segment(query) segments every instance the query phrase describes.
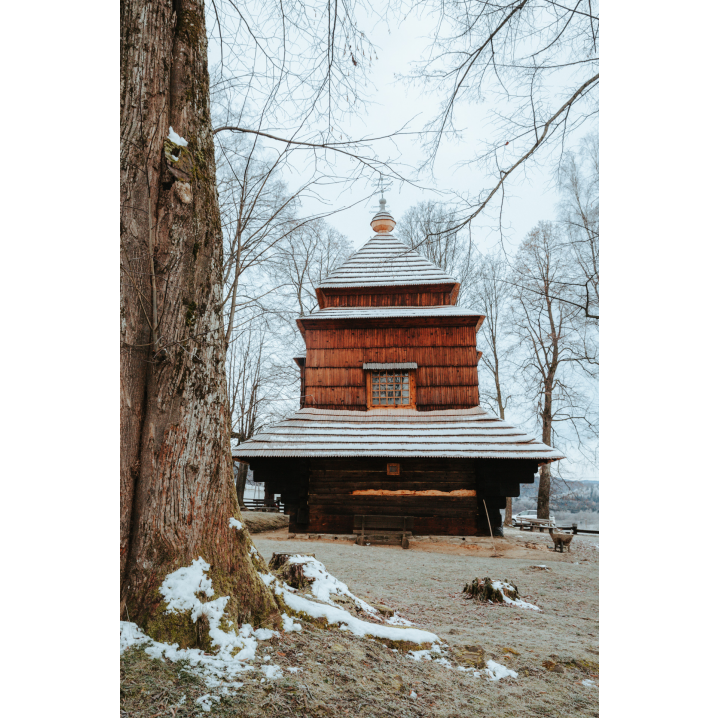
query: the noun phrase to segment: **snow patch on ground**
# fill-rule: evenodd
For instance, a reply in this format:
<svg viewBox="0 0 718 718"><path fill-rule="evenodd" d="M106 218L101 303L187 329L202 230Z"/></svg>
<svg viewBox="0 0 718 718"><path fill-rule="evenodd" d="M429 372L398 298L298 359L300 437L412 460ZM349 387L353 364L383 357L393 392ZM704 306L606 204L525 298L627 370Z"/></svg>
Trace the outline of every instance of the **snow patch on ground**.
<svg viewBox="0 0 718 718"><path fill-rule="evenodd" d="M492 581L492 588L497 591L500 591L503 596L505 603L521 608L531 609L532 610L541 611L540 608L521 599L512 599L507 595L507 591L513 591L515 587L510 584L500 581Z"/></svg>
<svg viewBox="0 0 718 718"><path fill-rule="evenodd" d="M432 660L432 653L437 653L441 655L442 651L439 643L434 643L430 649L414 651L407 652L407 657L417 661L427 660L430 661Z"/></svg>
<svg viewBox="0 0 718 718"><path fill-rule="evenodd" d="M481 671L475 672L474 676L480 675L483 671L489 678L489 680L496 681L508 677L518 678L518 673L492 660L488 660L486 663L487 667Z"/></svg>
<svg viewBox="0 0 718 718"><path fill-rule="evenodd" d="M582 681L582 685L595 688L597 687L594 681L593 681L589 679L586 679Z"/></svg>
<svg viewBox="0 0 718 718"><path fill-rule="evenodd" d="M311 591L316 598L328 604L335 605L331 598L335 594L347 596L353 600L358 608L370 614L378 615L378 611L369 604L351 593L346 585L328 572L324 564L313 557L298 554L290 557L288 563L302 565L304 576L313 580L311 584Z"/></svg>
<svg viewBox="0 0 718 718"><path fill-rule="evenodd" d="M154 658L176 662L182 660L189 661L189 670L203 679L208 688L227 695L233 694L244 685L238 678L248 671L256 670L250 662L256 659L258 643L279 635L276 631L265 628L254 629L250 624L244 624L238 629L223 630L220 626L229 597L201 601L200 594L207 598L214 596L211 579L205 575L210 565L199 556L190 566L181 568L167 576L160 587L160 592L167 603L166 613L188 612L195 623L200 616L205 616L208 622L210 639L218 651L214 654L207 654L202 650L194 648L180 649L177 643L171 645L155 641L145 634L135 623L120 621L120 652L131 646L143 646L146 653ZM197 701L206 712L211 710L213 700L220 700L216 696L208 694ZM265 672L268 678L275 678L276 671Z"/></svg>
<svg viewBox="0 0 718 718"><path fill-rule="evenodd" d="M180 146L187 147L189 143L182 137L175 132L171 126L169 129L168 139L175 144Z"/></svg>
<svg viewBox="0 0 718 718"><path fill-rule="evenodd" d="M509 677L518 678L518 673L492 660L488 660L486 663L486 668L477 670L461 666L458 666L458 670L462 672L472 672L474 677L486 676L491 681L497 681L503 678Z"/></svg>
<svg viewBox="0 0 718 718"><path fill-rule="evenodd" d="M230 527L233 527L237 529L237 530L241 530L243 527L242 523L232 516L229 520L229 523Z"/></svg>
<svg viewBox="0 0 718 718"><path fill-rule="evenodd" d="M265 675L267 679L277 680L283 677L283 672L278 665L264 665L259 668Z"/></svg>
<svg viewBox="0 0 718 718"><path fill-rule="evenodd" d="M282 614L283 624L283 629L285 632L289 632L293 631L298 632L302 630L301 624L298 620L291 617L285 613Z"/></svg>
<svg viewBox="0 0 718 718"><path fill-rule="evenodd" d="M196 699L195 703L199 705L203 710L207 712L211 711L212 705L212 700L220 701L218 697L207 694Z"/></svg>
<svg viewBox="0 0 718 718"><path fill-rule="evenodd" d="M390 625L405 626L410 626L415 625L410 621L399 616L395 614L386 620L385 622Z"/></svg>
<svg viewBox="0 0 718 718"><path fill-rule="evenodd" d="M329 597L332 593L345 593L338 587L343 586L346 590L346 595L359 602L358 606L366 606L371 609L370 613L379 613L365 602L353 596L343 584L327 573L321 563L325 578L317 567L313 567L320 581L317 595L328 601L329 605L315 602L289 591L283 582L278 581L273 575L259 573L267 586L274 585L275 594L282 596L285 602L293 611L304 612L316 619L324 618L331 624L339 624L340 630L347 630L358 636L371 636L396 641L405 641L414 643L439 642L439 638L434 634L424 630L391 626L363 621L333 603ZM305 567L305 575L309 575Z"/></svg>

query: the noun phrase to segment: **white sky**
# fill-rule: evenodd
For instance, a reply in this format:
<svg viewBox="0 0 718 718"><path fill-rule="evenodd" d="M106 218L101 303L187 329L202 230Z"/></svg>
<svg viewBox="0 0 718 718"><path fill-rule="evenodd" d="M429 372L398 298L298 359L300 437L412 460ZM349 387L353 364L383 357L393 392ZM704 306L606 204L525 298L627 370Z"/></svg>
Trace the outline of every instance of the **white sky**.
<svg viewBox="0 0 718 718"><path fill-rule="evenodd" d="M379 59L372 61L369 79L375 86L374 103L361 114L339 124L350 130L353 139L363 136L382 136L399 129L411 121L406 130L420 131L424 124L437 112L438 98L427 97L420 88L410 87L397 76L409 74L412 62L420 60L428 45L426 37L433 28L433 19L413 16L391 30L386 22L360 18L360 25L377 49ZM456 126L465 130L461 140L444 140L432 177L426 172L419 182L423 186L446 192L477 192L485 187L493 186L493 178L484 177L478 169L456 166L478 148L480 138L492 135L491 101L487 100L478 105L458 105ZM516 245L540 219L553 219L557 196L552 187L551 165L543 169L533 169L528 177L521 172L513 173L514 180L506 185L508 201L504 206L504 239ZM370 218L378 209L378 196L329 217L328 221L349 237L355 248L362 246L372 235L369 225ZM357 202L369 193L370 187L362 181L350 186L326 185L321 189L324 202L306 200L303 207L306 213L334 211ZM422 161L422 151L415 137L403 137L377 145L381 158L397 160L410 168L416 168ZM397 220L411 205L423 200L441 199L441 195L406 185L400 188L396 182L387 195L389 209ZM482 251L495 243L499 237L491 228L497 225L495 214L474 222L472 237ZM335 154L339 174L351 172L351 161ZM219 61L218 47L210 45L210 66ZM308 177L296 173L296 184ZM265 146L271 147L273 142L264 140Z"/></svg>
<svg viewBox="0 0 718 718"><path fill-rule="evenodd" d="M351 132L352 139L364 136L382 136L399 129L410 120L412 125L405 129L419 131L437 111L439 98L427 98L422 90L396 78L409 74L412 63L420 60L428 44L426 36L433 28L432 19L412 18L390 31L385 21L360 23L377 49L378 61L374 58L369 79L375 85L374 102L366 112L340 123ZM488 100L476 105L459 104L456 110L456 126L463 130L461 140L444 140L431 177L427 172L418 182L423 186L444 192L477 193L483 188L493 186L494 177L484 176L477 167L456 166L478 149L482 137L494 136L490 112L498 107ZM510 251L538 221L554 219L558 196L553 188L552 165L549 161L545 167L532 167L528 175L522 171L512 173L513 181L507 185L507 199L502 210L505 247ZM359 202L329 217L327 221L349 237L355 249L360 248L373 234L368 222L378 209L378 194L359 203L370 191L370 186L363 181L345 185L327 185L322 188L323 201L304 200L302 214L332 211ZM405 184L401 188L396 181L387 195L388 208L397 221L414 204L423 200L440 199L442 195ZM417 167L423 160L422 150L415 137L402 137L379 145L387 154L380 159L397 160L407 166L404 171ZM472 229L472 239L480 251L487 250L499 241L496 203L485 218L475 220ZM574 447L562 447L570 458L562 462L561 471L569 479L598 479L598 469L586 461ZM516 406L508 409L507 419L536 434L533 418ZM351 161L335 154L338 174L350 174ZM306 176L300 171L294 175L295 179L285 176L291 186L307 179L312 168L308 166ZM210 64L219 59L217 53L210 53ZM482 337L479 333L476 343L481 347ZM266 148L276 143L264 141Z"/></svg>
<svg viewBox="0 0 718 718"><path fill-rule="evenodd" d="M425 38L432 28L432 20L412 18L390 32L385 21L369 26L368 38L377 46L379 59L373 62L371 79L376 87L375 104L364 116L355 120L352 125L358 134L379 136L398 129L414 118L409 129L420 130L424 124L437 110L438 103L424 96L418 87L410 87L396 77L410 73L411 63L420 59L428 43ZM491 180L482 176L476 168L456 167L473 149L476 143L471 141L490 133L489 102L474 106L460 105L457 112L457 126L465 129L462 141L444 141L432 178L425 174L420 184L443 191L474 192L491 184ZM557 197L551 186L551 174L538 171L529 177L514 181L509 187L512 199L505 207L504 226L510 228L509 238L517 244L540 219L553 219ZM370 218L378 208L377 199L343 211L329 220L350 238L356 248L364 244L372 234L369 224ZM397 220L413 203L434 198L440 199L440 195L405 185L401 189L396 184L387 196L389 209ZM415 138L396 139L396 146L385 143L386 150L406 164L416 168L422 160L422 152ZM499 237L489 229L496 224L492 218L475 224L473 236L482 250L496 242ZM357 185L343 193L326 191L327 199L334 195L336 204L349 204L363 196L368 189Z"/></svg>

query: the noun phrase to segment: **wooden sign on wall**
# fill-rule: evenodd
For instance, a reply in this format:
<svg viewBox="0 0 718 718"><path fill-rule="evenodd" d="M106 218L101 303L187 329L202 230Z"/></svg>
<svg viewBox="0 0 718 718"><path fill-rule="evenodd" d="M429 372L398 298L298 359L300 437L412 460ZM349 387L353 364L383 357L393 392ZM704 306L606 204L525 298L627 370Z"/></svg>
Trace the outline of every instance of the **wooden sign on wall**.
<svg viewBox="0 0 718 718"><path fill-rule="evenodd" d="M387 464L387 475L400 475L400 464L396 463L391 463Z"/></svg>

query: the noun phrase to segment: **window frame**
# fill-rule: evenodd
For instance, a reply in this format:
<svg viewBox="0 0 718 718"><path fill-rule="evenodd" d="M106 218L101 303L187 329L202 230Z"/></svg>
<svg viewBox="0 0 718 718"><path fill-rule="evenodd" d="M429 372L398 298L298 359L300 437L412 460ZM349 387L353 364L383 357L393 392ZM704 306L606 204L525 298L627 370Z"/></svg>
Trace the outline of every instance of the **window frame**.
<svg viewBox="0 0 718 718"><path fill-rule="evenodd" d="M366 402L368 410L407 409L416 409L416 392L415 369L365 369L366 379L366 390L367 398ZM372 403L372 378L373 374L387 373L385 372L407 372L409 380L409 404L394 404L388 405L379 404L377 405Z"/></svg>

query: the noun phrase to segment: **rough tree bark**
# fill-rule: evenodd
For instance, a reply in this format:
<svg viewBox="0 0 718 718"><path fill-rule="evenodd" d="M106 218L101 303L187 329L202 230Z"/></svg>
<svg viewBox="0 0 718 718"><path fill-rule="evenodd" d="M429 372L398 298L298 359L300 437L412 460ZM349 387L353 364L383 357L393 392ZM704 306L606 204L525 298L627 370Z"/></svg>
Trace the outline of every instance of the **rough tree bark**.
<svg viewBox="0 0 718 718"><path fill-rule="evenodd" d="M495 348L494 353L496 365L495 380L497 400L501 419L505 420L505 406L503 402L499 374L499 360ZM505 527L510 527L513 525L512 518L512 497L506 497L506 503L503 523Z"/></svg>
<svg viewBox="0 0 718 718"><path fill-rule="evenodd" d="M548 446L552 446L553 393L556 374L558 350L556 329L554 325L551 300L547 298L548 312L550 319L552 332L551 337L551 347L552 351L549 369L544 382L544 396L541 414L542 420L542 442ZM539 484L537 506L537 518L548 519L550 514L551 470L551 463L540 466L539 477Z"/></svg>
<svg viewBox="0 0 718 718"><path fill-rule="evenodd" d="M237 497L241 508L246 508L243 500L245 489L249 465L245 463L238 463L238 470L236 482L236 487Z"/></svg>
<svg viewBox="0 0 718 718"><path fill-rule="evenodd" d="M210 563L215 595L229 595L228 615L238 622L277 623L278 605L264 585L248 552L252 542L247 531L229 527L229 519L240 517L232 469L225 364L226 349L221 309L222 241L215 180L214 151L210 117L206 35L203 0L121 0L121 342L121 618L133 620L158 639L171 637L186 646L199 639L193 626L169 625L158 589L166 574L201 557ZM167 140L170 126L187 141L187 147Z"/></svg>

